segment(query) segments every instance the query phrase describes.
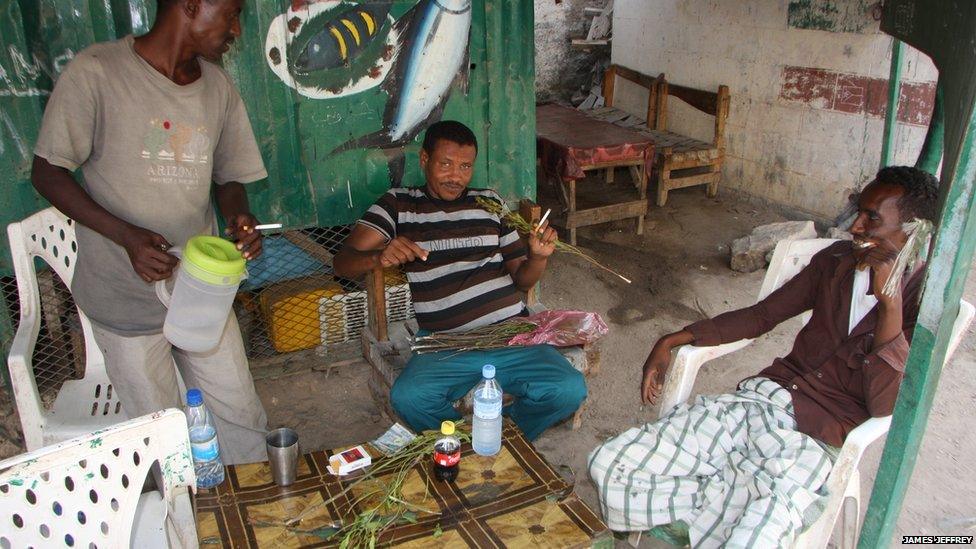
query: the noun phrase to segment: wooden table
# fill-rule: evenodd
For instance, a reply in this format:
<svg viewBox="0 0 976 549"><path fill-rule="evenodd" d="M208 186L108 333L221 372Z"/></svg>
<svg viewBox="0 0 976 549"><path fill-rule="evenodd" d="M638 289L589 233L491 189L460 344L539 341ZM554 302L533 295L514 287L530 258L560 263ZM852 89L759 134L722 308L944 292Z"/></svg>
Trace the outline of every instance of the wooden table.
<svg viewBox="0 0 976 549"><path fill-rule="evenodd" d="M622 219L636 218L636 234L642 234L644 217L648 209L646 197L648 177L654 161L654 142L643 133L591 118L578 110L555 104L537 106L537 143L542 169L548 181L555 182L564 208L563 215L556 217L556 222L568 230L571 244L576 244L576 231L578 227ZM603 205L585 209L577 209L577 181L585 176L585 171L607 169L606 185L613 183L613 170L617 167L630 167L635 189L624 192L610 192L602 193L606 199Z"/></svg>
<svg viewBox="0 0 976 549"><path fill-rule="evenodd" d="M450 484L434 481L427 460L408 475L403 491L405 500L420 508L432 510L439 514L417 513L416 522L400 524L385 531L378 541L378 546L417 547L613 547L613 539L603 521L572 493L572 486L560 477L512 423L506 421L501 452L492 459L475 455L467 443L462 449L461 469L456 483ZM338 547L339 539L324 539L322 532L358 515L371 500L354 501L369 490L368 480L329 504L323 504L348 486L325 470L331 451L319 451L301 456L296 483L284 489L273 484L267 463L228 466L225 482L211 490L200 490L195 501L198 533L201 547L276 548L299 547ZM290 528L280 526L286 521L303 513L303 520ZM375 459L381 454L370 450Z"/></svg>

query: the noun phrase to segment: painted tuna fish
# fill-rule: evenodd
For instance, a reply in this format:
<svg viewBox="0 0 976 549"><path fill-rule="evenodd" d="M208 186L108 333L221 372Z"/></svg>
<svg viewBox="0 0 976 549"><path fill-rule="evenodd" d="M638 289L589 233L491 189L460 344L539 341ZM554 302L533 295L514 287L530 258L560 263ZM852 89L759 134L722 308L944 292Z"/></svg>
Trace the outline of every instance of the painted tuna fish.
<svg viewBox="0 0 976 549"><path fill-rule="evenodd" d="M401 147L413 140L420 131L439 119L454 82L458 81L466 94L468 70L468 41L471 24L471 0L422 0L396 22L395 29L401 40L396 55L393 69L383 84L383 88L390 96L383 118L383 129L368 135L348 141L334 150L333 154L360 148L397 149L391 152L390 166L393 186L399 186L403 163Z"/></svg>

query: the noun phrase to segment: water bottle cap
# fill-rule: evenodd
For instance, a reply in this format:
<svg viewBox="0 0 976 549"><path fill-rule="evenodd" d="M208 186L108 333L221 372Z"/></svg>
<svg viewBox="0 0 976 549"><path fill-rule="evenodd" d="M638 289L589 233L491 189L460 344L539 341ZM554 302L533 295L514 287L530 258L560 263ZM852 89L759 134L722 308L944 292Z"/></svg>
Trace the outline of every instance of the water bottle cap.
<svg viewBox="0 0 976 549"><path fill-rule="evenodd" d="M444 435L453 435L455 432L455 425L453 421L443 421L441 425L441 433Z"/></svg>
<svg viewBox="0 0 976 549"><path fill-rule="evenodd" d="M489 364L483 365L483 377L486 379L493 379L495 376L495 366Z"/></svg>
<svg viewBox="0 0 976 549"><path fill-rule="evenodd" d="M187 391L187 404L190 406L195 406L203 404L203 398L201 390L197 388L192 388Z"/></svg>

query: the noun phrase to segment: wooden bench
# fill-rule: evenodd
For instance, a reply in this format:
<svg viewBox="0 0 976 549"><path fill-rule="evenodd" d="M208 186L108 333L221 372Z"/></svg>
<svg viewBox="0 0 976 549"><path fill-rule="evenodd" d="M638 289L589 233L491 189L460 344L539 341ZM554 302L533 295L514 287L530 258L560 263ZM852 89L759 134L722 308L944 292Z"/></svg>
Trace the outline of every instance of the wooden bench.
<svg viewBox="0 0 976 549"><path fill-rule="evenodd" d="M390 274L378 268L367 274L366 280L369 316L367 328L362 333L363 356L372 367L368 384L372 397L391 418L398 417L390 402L390 390L394 382L405 367L411 356L410 344L419 327L414 318L398 322L386 322L386 286ZM597 373L599 369L599 351L597 345L587 345L580 347L567 347L558 349L561 354L570 361L573 367L588 377ZM536 223L540 217L540 208L530 201L524 199L520 205L520 214ZM545 309L536 299L536 292L533 288L527 295L527 302L530 312L538 312ZM471 412L471 393L463 402L455 403L455 407L463 414ZM571 419L573 430L580 428L585 401ZM512 398L506 394L506 405Z"/></svg>
<svg viewBox="0 0 976 549"><path fill-rule="evenodd" d="M721 168L725 155L725 144L724 133L730 105L730 94L727 86L721 84L716 92L707 91L669 83L663 73L655 78L619 65L611 65L605 73L603 85L605 106L588 111L590 116L625 127L638 130L652 137L655 144L655 179L657 183L657 206L665 206L669 190L699 185L707 185L707 196L715 197L721 177ZM698 110L714 117L714 136L710 143L668 131L668 96L674 96ZM632 115L615 107L614 91L617 77L623 78L648 90L646 118ZM608 181L612 181L613 175L609 170L607 174Z"/></svg>

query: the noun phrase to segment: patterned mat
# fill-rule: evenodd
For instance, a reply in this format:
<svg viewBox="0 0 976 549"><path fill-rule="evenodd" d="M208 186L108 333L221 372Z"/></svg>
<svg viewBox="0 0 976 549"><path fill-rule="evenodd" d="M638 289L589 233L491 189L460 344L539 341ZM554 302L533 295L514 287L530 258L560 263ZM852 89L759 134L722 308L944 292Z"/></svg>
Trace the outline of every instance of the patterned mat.
<svg viewBox="0 0 976 549"><path fill-rule="evenodd" d="M414 524L402 524L384 531L377 544L401 547L541 547L552 548L613 547L612 536L598 516L572 493L572 486L561 478L513 424L505 423L502 451L492 459L475 455L467 443L462 449L461 469L456 483L450 484L434 481L428 461L419 465L408 476L403 489L404 499L417 507L439 511L440 515L420 515ZM229 466L225 482L213 490L200 490L196 499L197 530L202 548L222 546L240 548L338 547L339 541L315 534L355 517L369 500L355 501L369 490L367 481L331 503L323 505L345 487L325 469L332 452L322 451L301 456L296 483L283 489L273 483L267 463ZM304 519L292 529L267 524L280 524L304 512ZM374 458L380 453L369 449Z"/></svg>

